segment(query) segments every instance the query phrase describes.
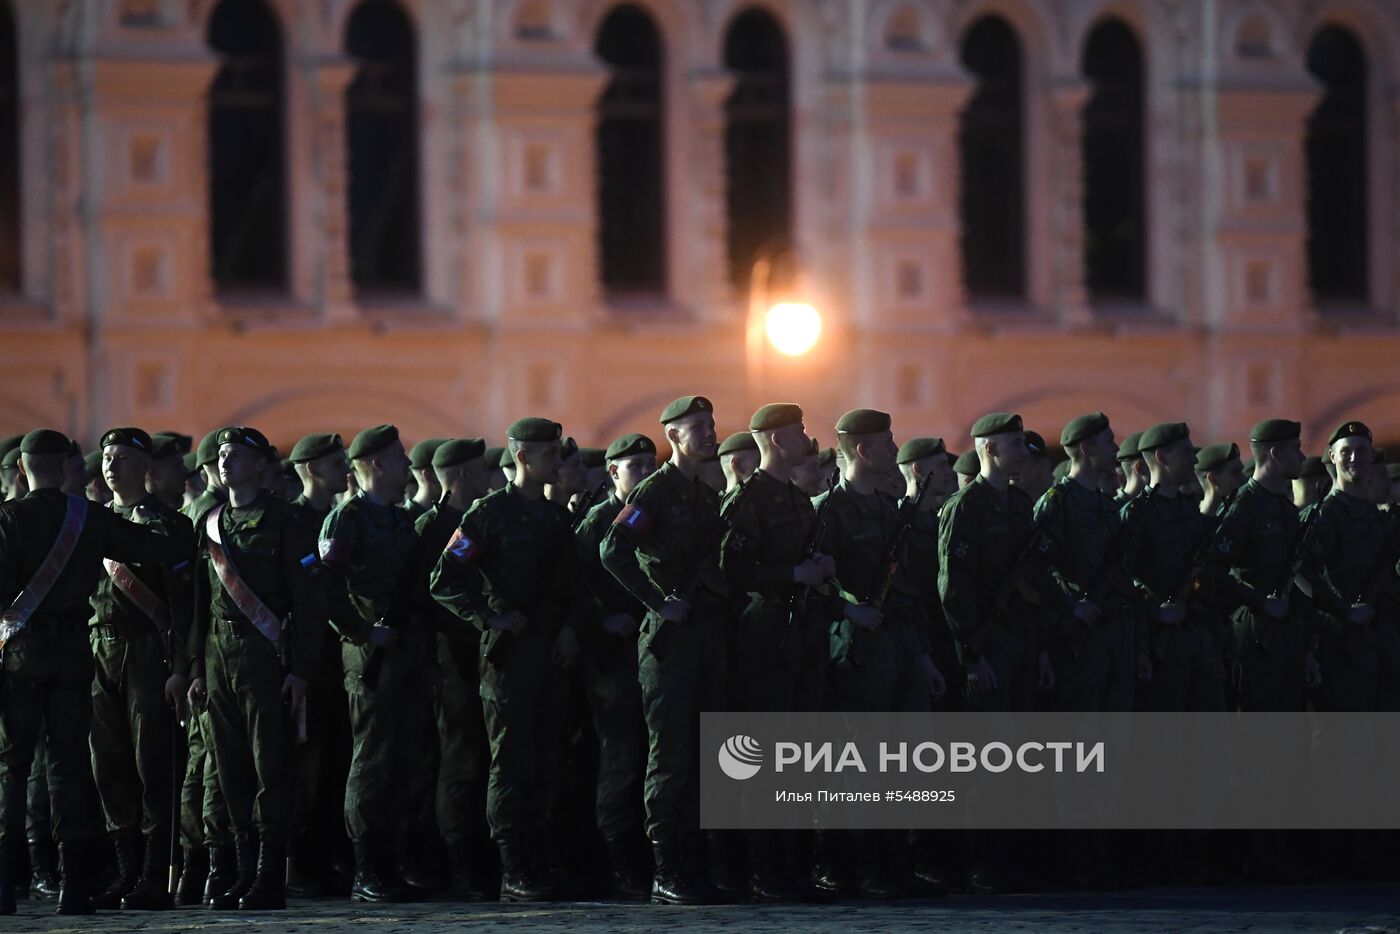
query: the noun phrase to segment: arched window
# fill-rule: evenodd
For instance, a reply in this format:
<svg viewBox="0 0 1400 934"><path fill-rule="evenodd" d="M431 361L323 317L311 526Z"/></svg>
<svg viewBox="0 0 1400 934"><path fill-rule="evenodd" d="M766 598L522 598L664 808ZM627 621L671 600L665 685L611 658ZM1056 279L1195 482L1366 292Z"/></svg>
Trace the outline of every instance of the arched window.
<svg viewBox="0 0 1400 934"><path fill-rule="evenodd" d="M1005 19L989 15L978 20L965 34L959 51L963 66L977 78L977 88L962 114L959 135L961 166L960 207L961 211L964 283L970 298L1022 298L1025 291L1025 258L1023 150L1022 59L1019 40Z"/></svg>
<svg viewBox="0 0 1400 934"><path fill-rule="evenodd" d="M597 131L599 245L601 280L606 293L664 293L667 282L663 126L663 50L659 31L648 13L633 5L622 5L611 11L599 29L594 52L611 68L612 77L601 99Z"/></svg>
<svg viewBox="0 0 1400 934"><path fill-rule="evenodd" d="M1320 303L1365 303L1368 298L1367 123L1367 65L1363 49L1354 33L1337 25L1320 30L1309 45L1307 67L1324 87L1326 94L1310 118L1306 138L1307 171L1308 275L1313 299Z"/></svg>
<svg viewBox="0 0 1400 934"><path fill-rule="evenodd" d="M208 131L212 272L219 290L286 287L286 193L284 179L283 46L280 28L272 9L262 0L221 0L212 12L206 41L223 60L209 93Z"/></svg>
<svg viewBox="0 0 1400 934"><path fill-rule="evenodd" d="M1144 128L1143 57L1137 38L1123 22L1112 18L1096 26L1086 42L1082 72L1093 85L1093 94L1084 111L1082 149L1084 180L1085 268L1087 289L1093 299L1143 299L1145 292Z"/></svg>
<svg viewBox="0 0 1400 934"><path fill-rule="evenodd" d="M780 26L769 13L752 8L736 17L729 29L724 44L724 65L734 74L735 86L726 104L727 243L731 282L739 286L747 284L754 261L762 254L775 255L792 247L791 132L787 42Z"/></svg>
<svg viewBox="0 0 1400 934"><path fill-rule="evenodd" d="M352 280L359 291L417 291L420 285L420 253L415 36L407 16L395 0L364 0L354 11L346 28L346 52L360 63L360 69L346 92L346 136L348 147L349 230Z"/></svg>
<svg viewBox="0 0 1400 934"><path fill-rule="evenodd" d="M0 293L18 292L21 286L20 265L19 144L18 65L16 22L8 4L0 0Z"/></svg>

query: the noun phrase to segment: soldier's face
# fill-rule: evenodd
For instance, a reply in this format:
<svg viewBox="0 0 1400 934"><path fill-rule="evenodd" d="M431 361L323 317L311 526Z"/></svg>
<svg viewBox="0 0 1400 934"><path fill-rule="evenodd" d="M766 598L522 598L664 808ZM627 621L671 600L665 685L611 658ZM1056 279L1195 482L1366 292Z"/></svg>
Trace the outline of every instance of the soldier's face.
<svg viewBox="0 0 1400 934"><path fill-rule="evenodd" d="M581 492L584 488L584 479L585 471L582 465L579 453L575 451L559 462L557 469L558 480L557 485L570 492Z"/></svg>
<svg viewBox="0 0 1400 934"><path fill-rule="evenodd" d="M715 454L718 444L713 415L709 412L697 412L668 424L667 434L673 445L686 457L698 459L707 459Z"/></svg>
<svg viewBox="0 0 1400 934"><path fill-rule="evenodd" d="M803 422L799 421L769 432L769 436L781 459L795 469L799 468L811 454L811 442L806 434Z"/></svg>
<svg viewBox="0 0 1400 934"><path fill-rule="evenodd" d="M521 451L523 462L528 478L534 482L553 485L560 485L561 448L558 443L539 442L527 444Z"/></svg>
<svg viewBox="0 0 1400 934"><path fill-rule="evenodd" d="M760 454L756 451L744 450L724 455L722 465L727 479L732 478L732 483L746 482L758 467Z"/></svg>
<svg viewBox="0 0 1400 934"><path fill-rule="evenodd" d="M625 497L647 476L654 472L656 465L656 458L654 453L647 453L614 460L608 463L608 472L620 497Z"/></svg>
<svg viewBox="0 0 1400 934"><path fill-rule="evenodd" d="M1024 431L1015 431L998 435L988 442L992 449L996 465L1000 470L1013 475L1019 472L1030 455L1025 439Z"/></svg>
<svg viewBox="0 0 1400 934"><path fill-rule="evenodd" d="M225 443L219 447L218 474L225 487L242 487L259 484L264 459L260 454L241 444Z"/></svg>
<svg viewBox="0 0 1400 934"><path fill-rule="evenodd" d="M183 493L185 474L183 462L177 457L167 457L150 462L146 480L148 491L159 498L167 500L177 498Z"/></svg>
<svg viewBox="0 0 1400 934"><path fill-rule="evenodd" d="M1286 442L1281 442L1271 447L1271 455L1278 468L1285 477L1291 480L1297 479L1300 475L1306 457L1301 448L1301 444L1299 438Z"/></svg>
<svg viewBox="0 0 1400 934"><path fill-rule="evenodd" d="M374 461L387 484L400 494L406 489L411 477L411 461L400 441L396 441L373 457Z"/></svg>
<svg viewBox="0 0 1400 934"><path fill-rule="evenodd" d="M1112 430L1109 428L1082 442L1082 452L1091 470L1098 473L1112 472L1115 468L1117 448Z"/></svg>
<svg viewBox="0 0 1400 934"><path fill-rule="evenodd" d="M899 447L894 442L892 432L885 432L878 435L872 435L860 443L858 449L866 464L874 470L882 474L888 474L895 466Z"/></svg>
<svg viewBox="0 0 1400 934"><path fill-rule="evenodd" d="M1239 458L1233 458L1211 477L1220 496L1227 496L1235 492L1242 486L1246 479L1242 462Z"/></svg>
<svg viewBox="0 0 1400 934"><path fill-rule="evenodd" d="M920 462L920 475L929 475L929 495L936 498L950 496L957 488L957 476L945 455L939 454Z"/></svg>
<svg viewBox="0 0 1400 934"><path fill-rule="evenodd" d="M345 492L348 488L350 468L346 451L340 450L310 462L309 470L330 494L335 495Z"/></svg>
<svg viewBox="0 0 1400 934"><path fill-rule="evenodd" d="M1329 450L1329 457L1336 468L1339 479L1344 479L1350 484L1358 484L1365 478L1373 459L1373 448L1371 442L1364 437L1354 436L1338 440Z"/></svg>
<svg viewBox="0 0 1400 934"><path fill-rule="evenodd" d="M1158 449L1154 454L1159 457L1163 467L1166 481L1178 485L1191 484L1197 486L1194 475L1195 455L1194 445L1188 437Z"/></svg>
<svg viewBox="0 0 1400 934"><path fill-rule="evenodd" d="M465 481L469 498L475 500L487 494L491 489L491 471L486 462L483 458L476 458L466 463L461 469Z"/></svg>
<svg viewBox="0 0 1400 934"><path fill-rule="evenodd" d="M149 462L149 457L141 452L124 445L111 444L103 448L102 472L109 488L120 491L126 494L135 492L138 487L143 488Z"/></svg>

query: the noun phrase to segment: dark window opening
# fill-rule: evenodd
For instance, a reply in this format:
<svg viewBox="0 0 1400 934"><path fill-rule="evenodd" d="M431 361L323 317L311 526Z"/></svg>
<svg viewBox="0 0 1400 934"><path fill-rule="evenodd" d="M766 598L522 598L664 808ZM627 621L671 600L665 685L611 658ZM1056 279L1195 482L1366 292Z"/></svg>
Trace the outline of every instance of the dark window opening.
<svg viewBox="0 0 1400 934"><path fill-rule="evenodd" d="M17 23L7 3L0 2L0 293L18 293L21 287L20 214L19 165L20 157L18 61Z"/></svg>
<svg viewBox="0 0 1400 934"><path fill-rule="evenodd" d="M728 30L724 48L724 65L733 73L736 84L726 104L727 247L730 281L737 286L747 285L755 260L764 255L775 256L792 248L791 137L788 43L778 22L767 12L751 9L738 16Z"/></svg>
<svg viewBox="0 0 1400 934"><path fill-rule="evenodd" d="M1306 140L1307 176L1307 248L1309 285L1315 302L1364 304L1369 298L1367 180L1367 65L1364 52L1355 35L1344 27L1330 26L1319 31L1309 46L1306 66L1324 87L1326 94L1308 121Z"/></svg>
<svg viewBox="0 0 1400 934"><path fill-rule="evenodd" d="M611 68L611 79L601 99L597 132L599 249L601 281L608 294L664 293L667 281L665 211L663 117L663 52L660 34L651 17L635 5L615 7L600 26L594 52Z"/></svg>
<svg viewBox="0 0 1400 934"><path fill-rule="evenodd" d="M209 93L209 167L212 270L216 288L223 290L246 288L286 288L286 194L284 178L283 47L279 25L272 10L261 0L221 0L209 19L208 44L223 60Z"/></svg>
<svg viewBox="0 0 1400 934"><path fill-rule="evenodd" d="M358 290L418 291L421 282L418 175L416 64L415 37L407 16L394 0L366 0L356 8L347 26L346 52L360 63L359 71L346 92L346 134L348 149L348 190L351 273Z"/></svg>
<svg viewBox="0 0 1400 934"><path fill-rule="evenodd" d="M1119 20L1109 20L1096 27L1087 39L1082 71L1093 85L1093 94L1084 111L1082 149L1084 179L1084 245L1086 286L1092 299L1141 300L1145 295L1144 122L1143 59L1140 45L1131 30Z"/></svg>
<svg viewBox="0 0 1400 934"><path fill-rule="evenodd" d="M1007 22L999 17L989 16L979 19L966 33L960 49L961 62L977 79L977 89L961 115L959 139L961 166L960 204L964 284L970 298L1019 299L1025 295L1025 259L1023 145L1022 64L1019 40Z"/></svg>

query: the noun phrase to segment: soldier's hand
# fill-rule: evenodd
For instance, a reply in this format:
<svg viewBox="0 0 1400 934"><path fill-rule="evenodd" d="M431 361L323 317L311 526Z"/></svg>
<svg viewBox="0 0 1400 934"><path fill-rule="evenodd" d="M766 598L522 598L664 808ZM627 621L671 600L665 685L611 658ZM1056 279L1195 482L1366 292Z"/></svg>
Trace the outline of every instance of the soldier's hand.
<svg viewBox="0 0 1400 934"><path fill-rule="evenodd" d="M305 702L306 690L306 682L298 676L288 673L285 678L281 690L281 694L288 702L291 709L296 710Z"/></svg>
<svg viewBox="0 0 1400 934"><path fill-rule="evenodd" d="M1262 609L1264 615L1272 619L1284 619L1289 613L1289 602L1286 596L1278 595L1271 595L1265 598Z"/></svg>
<svg viewBox="0 0 1400 934"><path fill-rule="evenodd" d="M828 575L824 572L820 563L813 557L794 567L793 572L794 582L808 587L816 587L823 583Z"/></svg>
<svg viewBox="0 0 1400 934"><path fill-rule="evenodd" d="M206 704L208 698L204 678L196 678L191 681L188 691L188 699L191 707L197 710L203 710Z"/></svg>
<svg viewBox="0 0 1400 934"><path fill-rule="evenodd" d="M975 693L983 693L995 689L997 682L994 670L986 658L981 657L967 667L966 680L970 690Z"/></svg>
<svg viewBox="0 0 1400 934"><path fill-rule="evenodd" d="M487 621L487 627L492 630L507 631L518 634L524 631L526 622L524 616L518 611L492 616Z"/></svg>
<svg viewBox="0 0 1400 934"><path fill-rule="evenodd" d="M667 622L678 623L683 622L688 615L689 607L687 602L677 597L667 597L662 606L657 612L660 617Z"/></svg>
<svg viewBox="0 0 1400 934"><path fill-rule="evenodd" d="M375 624L371 629L368 642L371 648L392 648L396 643L399 637L397 630L381 624Z"/></svg>
<svg viewBox="0 0 1400 934"><path fill-rule="evenodd" d="M829 578L835 576L836 572L836 563L834 557L823 553L814 553L811 560L815 562L821 571L823 578Z"/></svg>
<svg viewBox="0 0 1400 934"><path fill-rule="evenodd" d="M882 624L883 616L880 610L875 608L858 604L846 603L845 617L854 625L861 629L872 631L877 630Z"/></svg>
<svg viewBox="0 0 1400 934"><path fill-rule="evenodd" d="M1140 682L1146 683L1151 681L1153 676L1153 668L1150 657L1144 653L1140 653L1137 657L1137 677Z"/></svg>
<svg viewBox="0 0 1400 934"><path fill-rule="evenodd" d="M1185 611L1182 605L1174 602L1162 603L1159 608L1157 616L1160 623L1167 625L1179 625L1185 620Z"/></svg>
<svg viewBox="0 0 1400 934"><path fill-rule="evenodd" d="M1322 673L1320 665L1313 653L1309 651L1305 653L1304 664L1304 686L1308 689L1318 688L1322 682Z"/></svg>
<svg viewBox="0 0 1400 934"><path fill-rule="evenodd" d="M1038 688L1043 691L1052 691L1055 685L1055 674L1047 651L1043 650L1039 653L1038 664Z"/></svg>
<svg viewBox="0 0 1400 934"><path fill-rule="evenodd" d="M560 630L554 642L552 650L552 658L555 664L560 667L568 667L579 654L579 646L576 633L572 626L564 625Z"/></svg>
<svg viewBox="0 0 1400 934"><path fill-rule="evenodd" d="M929 695L935 700L939 699L945 694L947 689L946 680L928 653L922 653L917 660L918 668L923 676Z"/></svg>
<svg viewBox="0 0 1400 934"><path fill-rule="evenodd" d="M1357 625L1367 625L1371 623L1375 616L1375 610L1371 605L1359 602L1354 604L1349 608L1347 616L1348 622Z"/></svg>
<svg viewBox="0 0 1400 934"><path fill-rule="evenodd" d="M186 721L188 713L187 696L190 686L188 680L181 674L172 674L167 680L164 687L164 695L167 702L175 712L177 719L182 722Z"/></svg>
<svg viewBox="0 0 1400 934"><path fill-rule="evenodd" d="M1082 599L1075 605L1073 613L1074 617L1079 621L1087 625L1093 625L1099 618L1101 614L1100 608L1096 604L1086 599Z"/></svg>
<svg viewBox="0 0 1400 934"><path fill-rule="evenodd" d="M606 616L602 624L605 631L615 636L624 637L630 636L638 630L638 624L629 614L619 613Z"/></svg>

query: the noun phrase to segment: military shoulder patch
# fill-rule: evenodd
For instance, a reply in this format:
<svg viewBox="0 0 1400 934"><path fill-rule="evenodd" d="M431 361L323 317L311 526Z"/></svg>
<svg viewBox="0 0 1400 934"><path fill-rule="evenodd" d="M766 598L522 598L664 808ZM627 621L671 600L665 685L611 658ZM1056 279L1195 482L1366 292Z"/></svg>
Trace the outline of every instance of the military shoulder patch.
<svg viewBox="0 0 1400 934"><path fill-rule="evenodd" d="M652 523L651 517L637 505L629 503L621 510L613 521L614 525L623 526L639 537L644 537L650 530Z"/></svg>
<svg viewBox="0 0 1400 934"><path fill-rule="evenodd" d="M473 563L479 556L481 550L477 543L465 534L458 527L445 547L443 557L460 564Z"/></svg>

